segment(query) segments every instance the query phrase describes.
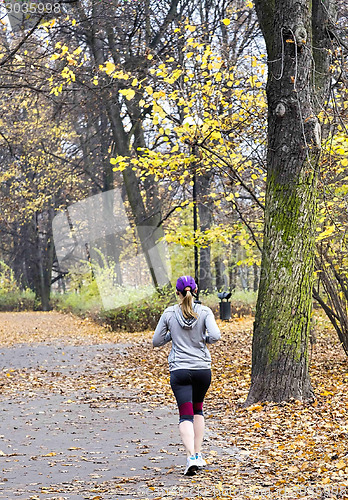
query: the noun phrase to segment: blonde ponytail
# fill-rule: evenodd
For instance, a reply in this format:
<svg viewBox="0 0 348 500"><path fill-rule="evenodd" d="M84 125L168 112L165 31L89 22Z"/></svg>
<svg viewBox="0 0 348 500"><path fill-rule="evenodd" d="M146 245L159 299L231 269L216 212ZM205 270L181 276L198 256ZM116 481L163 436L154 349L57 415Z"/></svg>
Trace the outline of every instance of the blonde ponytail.
<svg viewBox="0 0 348 500"><path fill-rule="evenodd" d="M181 302L181 306L184 318L187 319L193 318L197 318L198 316L194 311L192 305L192 298L193 298L191 293L188 289L185 295Z"/></svg>

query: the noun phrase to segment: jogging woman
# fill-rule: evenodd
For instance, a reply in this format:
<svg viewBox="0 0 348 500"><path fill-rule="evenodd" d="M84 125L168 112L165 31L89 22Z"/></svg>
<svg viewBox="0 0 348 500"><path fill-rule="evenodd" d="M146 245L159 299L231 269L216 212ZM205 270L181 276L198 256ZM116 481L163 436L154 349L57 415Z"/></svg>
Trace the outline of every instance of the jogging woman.
<svg viewBox="0 0 348 500"><path fill-rule="evenodd" d="M196 474L197 470L207 464L201 456L201 449L204 431L203 400L211 382L211 357L206 344L212 343L220 339L220 332L211 309L198 303L193 303L193 298L197 292L197 286L194 279L190 276L182 276L177 280L176 291L180 303L165 310L160 319L153 336L153 347L160 347L172 340L172 348L168 358L170 374L170 383L177 402L180 416L179 423L179 431L187 453L187 461L184 474L190 476Z"/></svg>

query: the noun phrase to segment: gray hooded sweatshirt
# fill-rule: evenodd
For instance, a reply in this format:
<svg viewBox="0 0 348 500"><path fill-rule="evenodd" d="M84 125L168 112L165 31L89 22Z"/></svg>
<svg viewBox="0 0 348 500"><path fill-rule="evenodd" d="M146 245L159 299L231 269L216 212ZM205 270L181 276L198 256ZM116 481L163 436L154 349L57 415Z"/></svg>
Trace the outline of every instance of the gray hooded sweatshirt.
<svg viewBox="0 0 348 500"><path fill-rule="evenodd" d="M200 304L194 304L193 309L198 314L198 318L185 319L179 305L168 307L163 313L156 328L153 338L153 347L159 347L172 340L172 348L168 358L169 366L169 370L172 371L179 369L209 369L211 366L211 356L206 344L215 342L220 339L220 332L211 309Z"/></svg>

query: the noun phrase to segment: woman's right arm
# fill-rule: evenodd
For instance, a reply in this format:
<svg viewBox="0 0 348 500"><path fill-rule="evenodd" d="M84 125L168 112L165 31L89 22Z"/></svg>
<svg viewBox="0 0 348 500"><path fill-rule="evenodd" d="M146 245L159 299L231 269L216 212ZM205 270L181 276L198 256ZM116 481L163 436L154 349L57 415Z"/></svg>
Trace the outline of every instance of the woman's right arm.
<svg viewBox="0 0 348 500"><path fill-rule="evenodd" d="M168 323L167 316L166 312L164 312L161 317L155 330L153 337L153 347L159 347L165 344L171 340L171 336L169 331L168 330Z"/></svg>

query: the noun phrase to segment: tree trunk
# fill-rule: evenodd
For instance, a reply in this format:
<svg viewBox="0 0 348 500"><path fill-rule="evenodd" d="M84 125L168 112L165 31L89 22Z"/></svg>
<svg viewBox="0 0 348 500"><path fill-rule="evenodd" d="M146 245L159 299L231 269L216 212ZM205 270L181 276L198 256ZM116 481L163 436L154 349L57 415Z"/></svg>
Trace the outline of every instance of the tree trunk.
<svg viewBox="0 0 348 500"><path fill-rule="evenodd" d="M114 172L109 160L109 146L110 148L109 139L107 134L108 124L108 119L106 111L102 110L100 117L100 127L99 131L100 137L103 172L103 191L105 192L114 189ZM113 278L114 280L114 285L122 285L122 277L120 259L122 248L120 241L120 235L112 233L113 234L107 234L105 238L106 256L107 264L115 266ZM103 207L106 217L110 214L114 214L114 207L112 201L112 197L103 198L103 204L109 203L109 205Z"/></svg>
<svg viewBox="0 0 348 500"><path fill-rule="evenodd" d="M311 78L313 73L312 52L312 4L307 0L279 0L273 12L271 1L257 0L256 5L259 19L266 41L269 60L269 70L267 86L268 112L268 169L266 193L265 223L260 284L254 325L251 386L245 405L260 401L307 400L314 398L308 371L308 343L312 302L312 294L317 194L317 169L320 147L320 127L313 108L314 97ZM272 18L270 23L269 12L265 18L266 9L272 9Z"/></svg>
<svg viewBox="0 0 348 500"><path fill-rule="evenodd" d="M256 293L258 290L259 282L258 267L256 263L254 263L253 266L253 279L254 277L253 284L253 291Z"/></svg>
<svg viewBox="0 0 348 500"><path fill-rule="evenodd" d="M208 193L212 175L212 171L207 172L197 176L197 183L198 205L200 225L200 230L203 232L211 228L212 222L212 211L209 205L209 198L206 193ZM211 253L211 246L209 245L205 247L200 247L199 272L199 286L201 291L210 292L212 291Z"/></svg>
<svg viewBox="0 0 348 500"><path fill-rule="evenodd" d="M241 288L242 286L243 291L248 291L249 289L248 276L247 272L247 268L245 265L241 265L238 267L238 271L241 283Z"/></svg>
<svg viewBox="0 0 348 500"><path fill-rule="evenodd" d="M236 259L234 258L229 261L228 266L229 288L232 293L236 290L237 280L237 272ZM232 246L231 253L232 255L236 252L235 251L234 247Z"/></svg>
<svg viewBox="0 0 348 500"><path fill-rule="evenodd" d="M136 226L141 245L154 286L159 289L168 283L166 268L165 257L157 241L165 235L160 224L161 218L161 204L157 194L157 186L155 186L153 177L149 176L144 183L145 193L145 198L141 191L142 187L131 164L122 173L125 189ZM142 99L140 94L130 103L126 100L121 102L116 83L110 91L101 91L100 98L105 106L109 126L111 130L114 143L114 154L131 157L130 145L132 138L134 139L133 148L138 154L137 147L145 147L142 125L143 116L138 102ZM83 4L79 1L77 5L78 14L85 27L86 42L91 50L95 64L98 66L105 63L108 59L107 52L104 48L104 42L102 36L103 30L98 21L102 17L101 6L94 0L92 16L88 17ZM104 20L112 24L105 28L110 51L113 56L115 64L120 65L121 55L127 60L127 70L136 70L142 79L148 70L146 57L129 57L132 51L130 46L120 44L120 40L115 38L115 34L113 29L114 19L110 17ZM151 42L152 50L158 44L165 28L175 15L178 0L172 0L164 23ZM127 126L123 119L122 104L126 105L133 126L130 132L127 131Z"/></svg>
<svg viewBox="0 0 348 500"><path fill-rule="evenodd" d="M156 213L148 213L140 189L139 181L130 164L122 173L126 192L135 222L142 249L150 272L153 283L156 288L161 288L164 284L166 273L164 259L157 244L159 239L164 235L162 226L158 226L161 215L160 210ZM129 155L128 138L122 127L122 123L119 106L114 106L108 110L117 153L125 156Z"/></svg>
<svg viewBox="0 0 348 500"><path fill-rule="evenodd" d="M37 299L40 301L42 310L46 311L50 310L50 298L52 271L54 252L52 229L52 222L54 211L52 207L40 213L34 214L33 219L27 229L28 238L27 245L28 275L29 286L34 290Z"/></svg>
<svg viewBox="0 0 348 500"><path fill-rule="evenodd" d="M224 264L221 257L217 256L214 261L215 265L216 284L216 288L218 292L222 292L225 287L224 274L223 276L224 270Z"/></svg>

